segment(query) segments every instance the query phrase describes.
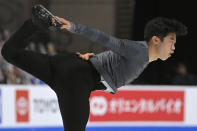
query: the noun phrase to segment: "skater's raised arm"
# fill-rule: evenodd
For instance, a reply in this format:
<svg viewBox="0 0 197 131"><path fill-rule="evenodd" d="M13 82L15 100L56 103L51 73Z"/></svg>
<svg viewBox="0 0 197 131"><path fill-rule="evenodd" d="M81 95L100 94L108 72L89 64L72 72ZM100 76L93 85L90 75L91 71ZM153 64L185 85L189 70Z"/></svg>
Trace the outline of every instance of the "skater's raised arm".
<svg viewBox="0 0 197 131"><path fill-rule="evenodd" d="M97 43L99 43L111 50L123 56L125 55L124 52L126 51L122 51L125 47L124 42L120 39L114 37L102 31L95 28L84 25L78 24L76 24L72 22L70 22L63 18L57 17L58 20L63 23L63 27L62 25L61 29L65 29L75 34L78 34L84 36L93 41Z"/></svg>

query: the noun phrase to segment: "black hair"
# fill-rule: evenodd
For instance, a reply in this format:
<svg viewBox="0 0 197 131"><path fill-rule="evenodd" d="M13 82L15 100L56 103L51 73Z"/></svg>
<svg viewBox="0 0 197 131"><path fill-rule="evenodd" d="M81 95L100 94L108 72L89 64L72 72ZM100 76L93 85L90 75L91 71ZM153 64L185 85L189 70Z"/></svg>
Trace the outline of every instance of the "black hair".
<svg viewBox="0 0 197 131"><path fill-rule="evenodd" d="M162 17L159 17L155 18L151 20L146 24L144 32L144 38L146 42L150 41L150 39L154 36L156 36L159 37L162 41L164 37L165 37L170 33L175 33L177 37L178 36L183 36L187 34L187 27L180 22L176 20L172 19L170 19Z"/></svg>

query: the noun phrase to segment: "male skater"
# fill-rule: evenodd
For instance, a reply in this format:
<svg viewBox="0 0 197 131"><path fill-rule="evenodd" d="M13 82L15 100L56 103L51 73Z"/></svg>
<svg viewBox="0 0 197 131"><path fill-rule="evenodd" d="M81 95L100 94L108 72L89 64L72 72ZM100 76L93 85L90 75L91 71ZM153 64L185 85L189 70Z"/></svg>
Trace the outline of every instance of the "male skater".
<svg viewBox="0 0 197 131"><path fill-rule="evenodd" d="M187 28L181 23L175 20L164 18L156 18L148 22L145 29L144 34L145 41L135 41L124 39L119 39L111 36L95 28L73 23L61 18L55 17L42 6L33 6L33 17L25 22L9 39L4 45L1 52L4 58L10 63L30 73L47 84L56 92L59 104L65 131L84 131L89 117L89 97L92 90L104 90L115 94L118 88L129 83L139 76L140 74L149 63L158 59L165 60L169 58L175 49L176 37L187 34ZM39 30L47 30L50 27L65 29L73 33L82 35L97 43L101 44L110 50L93 56L88 60L84 60L80 58L74 53L67 52L51 56L25 50L28 43L28 38Z"/></svg>

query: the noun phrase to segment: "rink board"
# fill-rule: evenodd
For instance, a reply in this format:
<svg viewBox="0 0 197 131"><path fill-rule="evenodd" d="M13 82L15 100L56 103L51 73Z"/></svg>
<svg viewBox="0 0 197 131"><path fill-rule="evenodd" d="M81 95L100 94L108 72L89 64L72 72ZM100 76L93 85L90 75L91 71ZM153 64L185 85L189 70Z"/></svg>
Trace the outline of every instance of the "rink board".
<svg viewBox="0 0 197 131"><path fill-rule="evenodd" d="M90 101L90 117L87 126L87 131L131 131L162 131L166 130L171 131L177 130L182 131L192 131L197 130L197 101L196 103L197 95L197 87L193 86L129 86L125 86L118 91L115 95L99 91L96 91L91 94ZM63 131L62 122L56 95L48 86L38 86L0 85L0 131Z"/></svg>

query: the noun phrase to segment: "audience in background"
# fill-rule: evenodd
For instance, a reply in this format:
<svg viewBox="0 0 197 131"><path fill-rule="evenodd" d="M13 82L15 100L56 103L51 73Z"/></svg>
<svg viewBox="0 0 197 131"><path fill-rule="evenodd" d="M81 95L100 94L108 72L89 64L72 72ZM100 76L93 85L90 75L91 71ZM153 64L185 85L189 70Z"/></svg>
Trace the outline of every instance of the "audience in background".
<svg viewBox="0 0 197 131"><path fill-rule="evenodd" d="M1 55L0 56L0 84L33 84L35 85L46 84L44 83L30 74L8 63L3 59ZM37 50L38 52L46 54L47 53L53 55L57 52L56 51L52 43L43 44L42 42L36 42L38 43L32 42L31 42L27 49L30 50ZM0 51L4 43L9 37L11 33L7 30L2 30L0 27Z"/></svg>
<svg viewBox="0 0 197 131"><path fill-rule="evenodd" d="M197 76L196 76L193 74L189 72L188 71L187 67L183 63L179 63L176 70L176 74L172 80L172 84L177 85L197 85Z"/></svg>
<svg viewBox="0 0 197 131"><path fill-rule="evenodd" d="M35 85L46 84L41 81L33 76L8 63L3 59L1 55L0 56L0 84L31 84ZM176 73L172 79L173 80L168 82L174 85L197 85L197 76L189 72L188 71L186 65L182 64L184 63L179 63L176 69ZM56 50L53 43L52 42L48 42L46 45L43 41L41 42L38 40L35 41L33 41L32 40L27 49L29 50L38 51L38 52L46 54L47 53L51 55L55 55L56 54ZM4 29L0 28L0 51L5 41L9 38L10 34L11 34L9 30L3 30ZM61 44L60 43L57 49L59 53L60 52L64 50L62 48L65 46L61 46ZM71 41L70 39L72 38L68 37L67 39L62 39L67 43ZM138 82L134 83L137 84ZM155 84L154 83L151 83L151 84ZM156 84L158 84L159 83L155 83Z"/></svg>

